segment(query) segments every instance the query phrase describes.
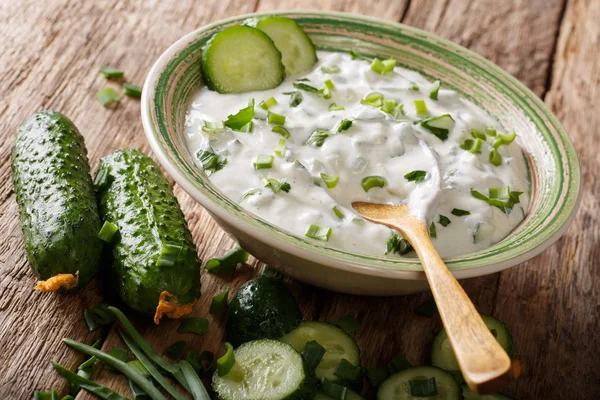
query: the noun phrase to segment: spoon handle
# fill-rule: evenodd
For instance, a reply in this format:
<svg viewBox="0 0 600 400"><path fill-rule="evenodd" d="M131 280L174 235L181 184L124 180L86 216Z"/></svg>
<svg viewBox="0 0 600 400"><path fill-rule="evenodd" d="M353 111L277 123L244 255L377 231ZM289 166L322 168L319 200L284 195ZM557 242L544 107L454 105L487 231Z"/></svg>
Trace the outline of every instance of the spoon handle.
<svg viewBox="0 0 600 400"><path fill-rule="evenodd" d="M412 245L421 261L428 280L444 326L466 382L471 390L481 394L497 392L512 378L511 362L508 355L499 344L481 318L479 314L459 283L449 270L437 252L432 243L426 226L421 222L414 221L410 229L403 229L405 237Z"/></svg>

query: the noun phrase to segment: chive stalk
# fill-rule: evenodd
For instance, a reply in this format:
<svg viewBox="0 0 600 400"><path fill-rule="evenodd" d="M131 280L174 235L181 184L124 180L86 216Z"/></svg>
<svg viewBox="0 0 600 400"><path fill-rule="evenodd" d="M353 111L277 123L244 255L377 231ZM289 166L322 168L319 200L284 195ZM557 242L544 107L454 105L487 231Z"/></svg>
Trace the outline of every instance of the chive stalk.
<svg viewBox="0 0 600 400"><path fill-rule="evenodd" d="M383 177L379 176L366 176L368 177L364 177L361 181L361 185L364 191L367 192L371 189L377 187L381 188L385 186L385 180Z"/></svg>
<svg viewBox="0 0 600 400"><path fill-rule="evenodd" d="M210 397L204 385L200 379L198 375L192 366L185 360L179 361L179 364L182 372L190 387L190 391L192 395L194 400L210 400Z"/></svg>
<svg viewBox="0 0 600 400"><path fill-rule="evenodd" d="M206 270L210 273L216 274L223 273L232 272L238 264L247 262L248 258L248 253L244 249L239 246L236 247L223 255L223 256L213 258L208 260L205 265Z"/></svg>
<svg viewBox="0 0 600 400"><path fill-rule="evenodd" d="M340 219L343 220L345 217L344 213L336 206L334 206L332 210L333 210L334 214Z"/></svg>
<svg viewBox="0 0 600 400"><path fill-rule="evenodd" d="M63 366L53 361L52 360L52 365L59 374L69 381L72 385L76 385L80 388L102 399L109 400L130 400L125 397L107 387L103 386L77 374L76 374Z"/></svg>

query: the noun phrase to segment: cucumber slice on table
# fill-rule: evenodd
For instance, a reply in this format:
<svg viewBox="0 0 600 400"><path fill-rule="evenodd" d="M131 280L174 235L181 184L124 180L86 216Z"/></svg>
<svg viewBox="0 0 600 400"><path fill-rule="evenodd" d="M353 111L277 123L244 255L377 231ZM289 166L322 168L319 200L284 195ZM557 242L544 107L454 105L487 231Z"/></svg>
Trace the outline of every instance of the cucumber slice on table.
<svg viewBox="0 0 600 400"><path fill-rule="evenodd" d="M461 385L462 393L464 400L515 400L512 398L507 396L500 393L496 393L484 395L480 395L470 390L467 385Z"/></svg>
<svg viewBox="0 0 600 400"><path fill-rule="evenodd" d="M324 322L302 322L299 326L280 339L281 341L290 344L297 352L302 353L307 342L315 341L325 348L326 351L321 361L315 371L315 375L318 379L324 377L332 381L338 381L339 379L334 373L337 366L341 359L345 359L355 366L360 365L359 349L354 340L338 327Z"/></svg>
<svg viewBox="0 0 600 400"><path fill-rule="evenodd" d="M301 27L293 20L288 18L272 16L262 19L256 24L256 28L266 33L273 41L281 53L284 66L287 73L294 75L309 71L317 61L316 51L314 45L311 40Z"/></svg>
<svg viewBox="0 0 600 400"><path fill-rule="evenodd" d="M208 87L221 93L241 93L258 90L264 90L276 87L282 82L285 76L284 69L281 59L281 54L271 39L261 30L247 26L231 26L214 35L203 49L201 61L204 78Z"/></svg>
<svg viewBox="0 0 600 400"><path fill-rule="evenodd" d="M424 366L422 367L414 367L403 370L388 377L380 386L377 395L377 400L391 400L420 399L426 398L432 400L457 400L461 399L461 389L451 374L437 367ZM411 394L411 380L414 382L431 378L435 378L435 386L437 394L425 397L422 395L418 396Z"/></svg>
<svg viewBox="0 0 600 400"><path fill-rule="evenodd" d="M257 399L265 400L298 399L304 398L310 384L305 373L302 357L290 346L275 340L259 340L246 343L234 350L235 364L226 375L220 376L216 372L213 377L213 388L221 400L234 400Z"/></svg>
<svg viewBox="0 0 600 400"><path fill-rule="evenodd" d="M435 337L432 347L431 360L433 365L455 374L460 378L460 369L445 330L443 328ZM499 320L491 316L480 314L487 327L494 333L497 340L504 350L512 357L512 337L506 326Z"/></svg>

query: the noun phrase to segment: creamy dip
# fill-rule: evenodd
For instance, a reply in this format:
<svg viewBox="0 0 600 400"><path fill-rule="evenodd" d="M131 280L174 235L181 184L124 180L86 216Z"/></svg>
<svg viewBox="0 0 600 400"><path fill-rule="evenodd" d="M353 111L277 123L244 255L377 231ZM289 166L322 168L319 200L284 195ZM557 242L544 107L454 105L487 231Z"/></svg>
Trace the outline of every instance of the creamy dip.
<svg viewBox="0 0 600 400"><path fill-rule="evenodd" d="M358 201L395 204L407 201L410 213L436 228L431 240L443 257L473 252L490 246L504 238L523 220L529 199L529 185L526 165L521 148L514 141L497 148L502 160L498 167L490 162L494 129L503 134L497 122L478 107L442 86L435 101L428 96L434 84L415 72L397 67L382 76L372 70L371 63L342 53L318 52L319 61L311 72L303 76L289 77L276 89L240 94L222 94L203 88L195 96L186 116L186 140L194 155L201 149L220 155L220 161L226 161L222 168L210 174L210 180L222 193L260 217L299 236L303 236L311 224L331 229L328 245L349 251L379 256L386 253L386 244L393 233L389 228L366 221L352 211L351 202ZM228 128L210 129L248 105L252 98L256 102L252 133L232 131ZM273 154L283 136L271 130L275 125L266 120L267 114L258 104L271 97L278 102L267 111L285 116L284 126L290 134L281 157ZM420 123L423 119L449 114L454 121L447 139L443 141ZM507 207L495 206L472 191L490 196L489 189L507 189L523 193ZM360 102L372 92L380 93L384 100L395 100L403 112L396 111L396 118L375 105ZM292 85L304 78L301 83L322 89L328 79L334 84L329 96L300 90ZM384 177L385 186L364 191L361 181L368 176ZM290 185L288 192L265 187L265 178L284 180ZM315 130L330 131L320 147L315 143L305 144ZM275 156L271 168L255 169L258 155ZM475 139L471 131L480 134L488 130L478 154L464 149L473 148ZM340 177L335 188L328 188L320 174ZM417 115L414 100L424 100L429 115ZM294 107L290 106L291 92L300 92L303 100ZM406 179L405 174L418 170L424 181ZM342 120L353 121L349 128L340 130Z"/></svg>

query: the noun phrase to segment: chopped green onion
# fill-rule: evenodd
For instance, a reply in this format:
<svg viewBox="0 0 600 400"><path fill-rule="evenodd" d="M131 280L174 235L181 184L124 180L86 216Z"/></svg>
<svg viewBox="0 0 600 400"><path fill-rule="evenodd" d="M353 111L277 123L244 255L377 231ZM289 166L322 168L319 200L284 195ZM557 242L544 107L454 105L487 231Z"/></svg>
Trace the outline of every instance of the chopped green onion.
<svg viewBox="0 0 600 400"><path fill-rule="evenodd" d="M415 108L417 116L422 117L426 117L429 115L429 111L426 104L424 100L415 100L414 103Z"/></svg>
<svg viewBox="0 0 600 400"><path fill-rule="evenodd" d="M471 129L470 132L471 136L475 139L480 139L484 141L486 140L486 134L483 132L479 130L475 129Z"/></svg>
<svg viewBox="0 0 600 400"><path fill-rule="evenodd" d="M156 266L161 267L170 267L174 266L176 262L179 255L183 249L183 247L179 245L165 244L162 249L160 254L156 262Z"/></svg>
<svg viewBox="0 0 600 400"><path fill-rule="evenodd" d="M360 101L362 105L363 104L375 107L381 107L383 104L384 95L378 92L370 92Z"/></svg>
<svg viewBox="0 0 600 400"><path fill-rule="evenodd" d="M128 352L126 349L116 346L112 346L111 350L109 352L110 356L111 356L125 363L127 363L128 359ZM117 370L113 368L109 365L104 365L105 369L115 371Z"/></svg>
<svg viewBox="0 0 600 400"><path fill-rule="evenodd" d="M305 233L305 237L306 236L310 238L327 242L331 234L332 230L330 227L322 227L318 225L312 224L311 224Z"/></svg>
<svg viewBox="0 0 600 400"><path fill-rule="evenodd" d="M405 174L404 177L406 179L413 182L418 183L424 182L427 176L427 172L422 170L414 170Z"/></svg>
<svg viewBox="0 0 600 400"><path fill-rule="evenodd" d="M320 388L325 395L335 400L347 400L349 389L342 385L331 381L324 377L321 380Z"/></svg>
<svg viewBox="0 0 600 400"><path fill-rule="evenodd" d="M99 102L105 107L109 108L117 105L120 99L120 95L114 88L110 87L105 87L97 92L96 97Z"/></svg>
<svg viewBox="0 0 600 400"><path fill-rule="evenodd" d="M35 391L34 394L34 400L59 400L59 395L57 391L47 392Z"/></svg>
<svg viewBox="0 0 600 400"><path fill-rule="evenodd" d="M222 157L209 150L204 150L200 149L196 154L196 156L200 162L205 173L209 176L214 173L222 169L227 163L227 159L224 157Z"/></svg>
<svg viewBox="0 0 600 400"><path fill-rule="evenodd" d="M328 188L332 189L336 187L339 181L339 176L328 175L324 173L321 173L320 175L322 179L325 183Z"/></svg>
<svg viewBox="0 0 600 400"><path fill-rule="evenodd" d="M338 218L343 220L345 217L344 213L336 206L334 206L333 209L334 214L338 217Z"/></svg>
<svg viewBox="0 0 600 400"><path fill-rule="evenodd" d="M429 317L431 318L435 313L437 310L437 306L434 299L430 297L430 299L426 301L417 309L417 313L424 316Z"/></svg>
<svg viewBox="0 0 600 400"><path fill-rule="evenodd" d="M111 243L112 240L114 236L118 231L118 227L112 223L108 221L105 221L102 227L97 236L98 238L107 243Z"/></svg>
<svg viewBox="0 0 600 400"><path fill-rule="evenodd" d="M335 87L332 81L328 79L324 81L324 87L322 90L323 96L326 100L327 99L331 98L331 92Z"/></svg>
<svg viewBox="0 0 600 400"><path fill-rule="evenodd" d="M364 177L361 181L361 185L364 191L367 192L371 189L377 187L381 188L385 186L385 180L383 177L379 176L366 176L368 177Z"/></svg>
<svg viewBox="0 0 600 400"><path fill-rule="evenodd" d="M336 103L333 103L329 105L328 110L331 111L338 111L345 110L345 108L343 107L337 106Z"/></svg>
<svg viewBox="0 0 600 400"><path fill-rule="evenodd" d="M343 119L340 123L337 129L337 132L341 132L345 130L347 130L353 125L353 121L348 119Z"/></svg>
<svg viewBox="0 0 600 400"><path fill-rule="evenodd" d="M164 355L171 359L175 360L179 359L186 345L186 341L182 340L181 340L174 343L168 347L164 350L163 355Z"/></svg>
<svg viewBox="0 0 600 400"><path fill-rule="evenodd" d="M378 368L364 368L364 372L373 388L378 388L385 380L389 376L388 372L384 369Z"/></svg>
<svg viewBox="0 0 600 400"><path fill-rule="evenodd" d="M331 132L327 130L321 129L315 129L311 134L304 144L307 145L311 145L313 144L318 147L321 147L325 141L331 134Z"/></svg>
<svg viewBox="0 0 600 400"><path fill-rule="evenodd" d="M322 90L316 88L310 85L300 82L299 83L298 81L293 83L293 86L297 89L305 91L311 93L313 93L321 95L323 94Z"/></svg>
<svg viewBox="0 0 600 400"><path fill-rule="evenodd" d="M513 142L516 137L516 133L513 133L509 135L497 134L497 135L493 143L494 150L495 149L496 149L502 145L507 145Z"/></svg>
<svg viewBox="0 0 600 400"><path fill-rule="evenodd" d="M99 327L108 325L112 323L115 319L114 315L109 309L108 305L104 304L99 305L90 309L84 309L84 318L90 332L96 331Z"/></svg>
<svg viewBox="0 0 600 400"><path fill-rule="evenodd" d="M241 198L240 201L242 201L248 197L259 194L261 194L261 190L257 188L252 188L243 193Z"/></svg>
<svg viewBox="0 0 600 400"><path fill-rule="evenodd" d="M334 375L343 380L349 382L354 382L358 380L361 375L361 370L360 366L356 366L351 363L346 359L342 358L336 367L334 371Z"/></svg>
<svg viewBox="0 0 600 400"><path fill-rule="evenodd" d="M214 354L209 351L202 351L202 353L198 355L198 353L193 351L189 351L186 355L186 361L191 364L198 374L205 376L212 376L213 368Z"/></svg>
<svg viewBox="0 0 600 400"><path fill-rule="evenodd" d="M287 182L285 178L280 180L277 180L273 178L268 178L264 176L259 177L263 183L265 187L270 187L273 191L274 193L278 193L281 191L283 191L287 193L291 190L291 185Z"/></svg>
<svg viewBox="0 0 600 400"><path fill-rule="evenodd" d="M429 228L429 233L431 238L437 238L437 234L436 227L434 222L432 222Z"/></svg>
<svg viewBox="0 0 600 400"><path fill-rule="evenodd" d="M450 213L456 216L466 216L471 214L470 212L465 210L455 208L454 207Z"/></svg>
<svg viewBox="0 0 600 400"><path fill-rule="evenodd" d="M332 66L328 67L323 66L322 68L321 66L321 71L325 73L332 74L336 74L340 72L341 70L340 68L336 66Z"/></svg>
<svg viewBox="0 0 600 400"><path fill-rule="evenodd" d="M302 354L305 365L308 370L312 373L314 373L314 371L322 359L326 351L325 348L315 341L313 340L306 343Z"/></svg>
<svg viewBox="0 0 600 400"><path fill-rule="evenodd" d="M253 120L255 110L253 105L249 105L239 111L235 114L228 115L227 120L223 122L223 125L226 126L235 131L240 131L247 126Z"/></svg>
<svg viewBox="0 0 600 400"><path fill-rule="evenodd" d="M451 222L449 218L445 216L440 214L439 217L439 223L444 227L448 226Z"/></svg>
<svg viewBox="0 0 600 400"><path fill-rule="evenodd" d="M439 88L440 90L441 82L438 80L436 80L433 84L430 90L429 95L430 99L434 100L438 100Z"/></svg>
<svg viewBox="0 0 600 400"><path fill-rule="evenodd" d="M492 150L489 155L489 162L494 165L496 166L500 166L502 163L502 157L496 149L492 149Z"/></svg>
<svg viewBox="0 0 600 400"><path fill-rule="evenodd" d="M365 56L361 55L357 53L352 50L350 50L349 53L351 57L352 60L358 59L367 61L371 61L371 59Z"/></svg>
<svg viewBox="0 0 600 400"><path fill-rule="evenodd" d="M251 133L253 130L254 121L249 121L246 125L242 126L239 130L239 132L247 133Z"/></svg>
<svg viewBox="0 0 600 400"><path fill-rule="evenodd" d="M389 114L393 113L394 110L398 104L398 102L392 99L386 99L383 101L383 105L381 106L381 110Z"/></svg>
<svg viewBox="0 0 600 400"><path fill-rule="evenodd" d="M216 274L233 272L238 264L244 263L248 261L248 254L243 248L238 245L237 247L229 251L222 256L210 259L206 262L205 269L210 273Z"/></svg>
<svg viewBox="0 0 600 400"><path fill-rule="evenodd" d="M100 66L100 71L104 76L104 77L108 79L121 78L124 76L124 71L108 66L102 66L101 68Z"/></svg>
<svg viewBox="0 0 600 400"><path fill-rule="evenodd" d="M409 368L413 366L412 365L402 354L397 354L388 364L388 370L390 374L393 374Z"/></svg>
<svg viewBox="0 0 600 400"><path fill-rule="evenodd" d="M409 83L410 85L409 89L412 91L418 91L420 90L418 86L415 82L412 81Z"/></svg>
<svg viewBox="0 0 600 400"><path fill-rule="evenodd" d="M274 156L270 155L259 155L253 165L254 165L255 169L267 169L272 168L274 159Z"/></svg>
<svg viewBox="0 0 600 400"><path fill-rule="evenodd" d="M63 366L53 361L52 360L52 365L58 373L70 382L72 386L76 386L87 391L88 392L93 394L102 399L109 400L129 400L129 399L120 395L109 388L94 382L83 376L76 374ZM39 397L34 394L34 400L54 400L54 399L58 400L58 393L56 392L56 397ZM66 396L61 399L64 400L69 397ZM159 392L155 389L159 394Z"/></svg>
<svg viewBox="0 0 600 400"><path fill-rule="evenodd" d="M124 90L124 94L128 96L137 98L141 98L142 92L142 87L138 85L125 83L123 86Z"/></svg>
<svg viewBox="0 0 600 400"><path fill-rule="evenodd" d="M371 69L378 74L383 75L392 71L395 66L396 62L396 60L392 58L387 59L382 61L377 58L374 58L371 65Z"/></svg>
<svg viewBox="0 0 600 400"><path fill-rule="evenodd" d="M413 249L409 242L404 238L394 233L388 240L386 246L386 250L385 254L393 253L397 253L401 255L404 255L408 253L413 250Z"/></svg>
<svg viewBox="0 0 600 400"><path fill-rule="evenodd" d="M195 317L193 318L189 318L183 319L177 331L180 334L193 333L202 336L207 332L209 321L203 318Z"/></svg>
<svg viewBox="0 0 600 400"><path fill-rule="evenodd" d="M280 134L282 136L287 139L290 137L290 134L288 130L282 126L281 126L277 125L279 126L275 126L272 128L272 132Z"/></svg>
<svg viewBox="0 0 600 400"><path fill-rule="evenodd" d="M209 400L210 397L204 385L200 379L198 375L192 366L185 360L179 361L179 364L182 372L190 387L190 391L192 395L194 400Z"/></svg>
<svg viewBox="0 0 600 400"><path fill-rule="evenodd" d="M128 366L137 370L137 372L146 377L150 377L150 375L148 371L138 359L127 362Z"/></svg>
<svg viewBox="0 0 600 400"><path fill-rule="evenodd" d="M223 376L227 374L231 370L235 364L235 359L233 350L233 346L227 342L225 344L226 351L224 355L217 360L217 370L218 376Z"/></svg>
<svg viewBox="0 0 600 400"><path fill-rule="evenodd" d="M287 143L286 139L280 139L278 142L278 144L274 151L275 154L281 157L282 157L285 155L286 149L286 143Z"/></svg>
<svg viewBox="0 0 600 400"><path fill-rule="evenodd" d="M287 118L283 115L274 113L269 113L268 116L268 123L272 125L284 125Z"/></svg>
<svg viewBox="0 0 600 400"><path fill-rule="evenodd" d="M420 121L420 125L428 130L442 141L447 140L450 131L454 126L454 120L449 114L445 114L440 116L430 118Z"/></svg>
<svg viewBox="0 0 600 400"><path fill-rule="evenodd" d="M359 331L360 325L358 321L353 317L349 315L346 315L336 320L328 321L331 324L337 326L341 329L347 334L350 335L354 333Z"/></svg>
<svg viewBox="0 0 600 400"><path fill-rule="evenodd" d="M270 108L279 103L277 101L274 97L270 97L269 99L262 101L259 104L259 106L263 109L268 111Z"/></svg>
<svg viewBox="0 0 600 400"><path fill-rule="evenodd" d="M497 132L495 128L491 127L487 127L486 129L485 127L485 133L488 135L493 137L496 136Z"/></svg>
<svg viewBox="0 0 600 400"><path fill-rule="evenodd" d="M468 139L462 144L460 144L460 148L464 150L468 151L474 154L479 154L481 153L481 149L483 142L481 139L478 138L474 140L470 139Z"/></svg>
<svg viewBox="0 0 600 400"><path fill-rule="evenodd" d="M212 133L222 131L224 130L225 126L223 121L211 121L203 120L202 123L202 131L208 133Z"/></svg>
<svg viewBox="0 0 600 400"><path fill-rule="evenodd" d="M437 396L438 394L435 377L426 378L422 378L413 378L409 380L410 391L410 395L414 397L430 397Z"/></svg>
<svg viewBox="0 0 600 400"><path fill-rule="evenodd" d="M303 100L303 96L301 92L297 91L294 91L290 92L283 93L292 97L290 97L289 106L292 107L297 107Z"/></svg>
<svg viewBox="0 0 600 400"><path fill-rule="evenodd" d="M476 198L483 201L487 202L490 206L494 206L498 208L504 212L504 213L509 214L515 204L520 202L519 197L522 193L517 191L510 191L509 187L503 188L488 188L489 197L471 188L471 195Z"/></svg>
<svg viewBox="0 0 600 400"><path fill-rule="evenodd" d="M225 286L222 292L218 295L214 296L211 302L209 313L212 314L217 314L225 311L228 305L229 286Z"/></svg>

